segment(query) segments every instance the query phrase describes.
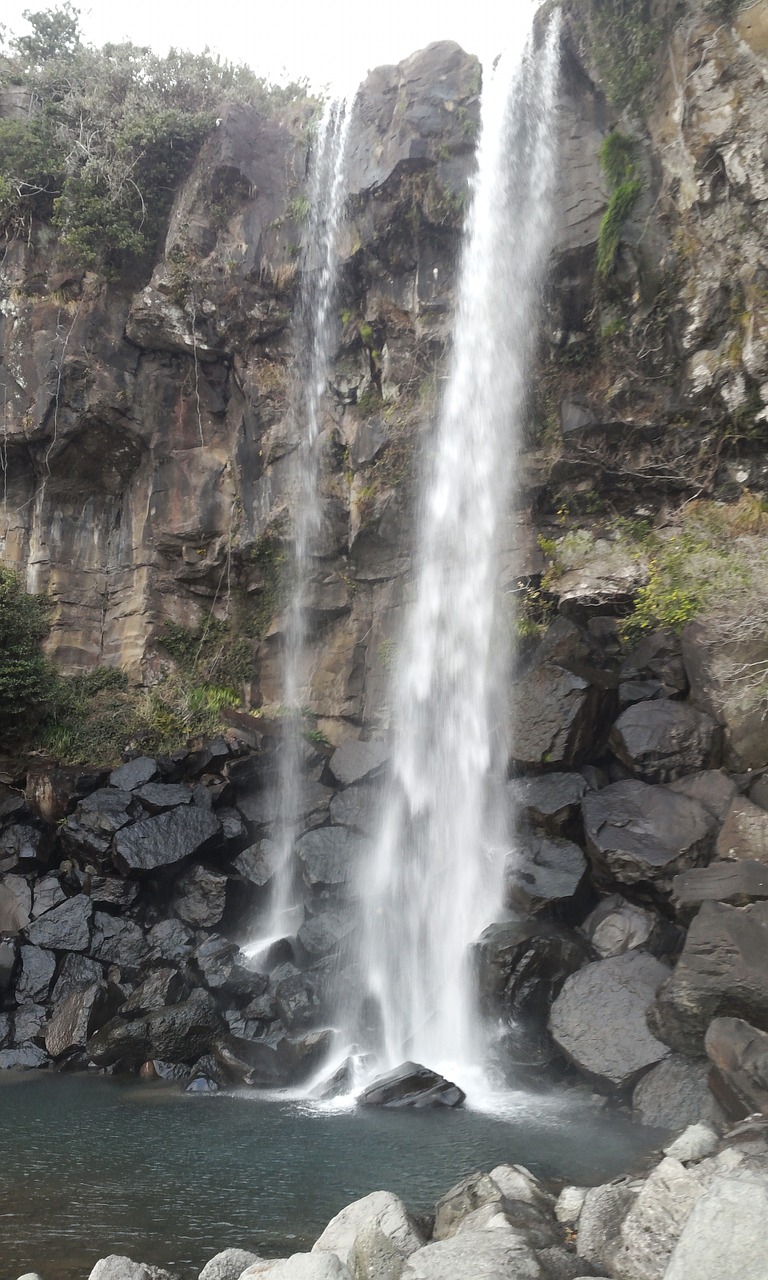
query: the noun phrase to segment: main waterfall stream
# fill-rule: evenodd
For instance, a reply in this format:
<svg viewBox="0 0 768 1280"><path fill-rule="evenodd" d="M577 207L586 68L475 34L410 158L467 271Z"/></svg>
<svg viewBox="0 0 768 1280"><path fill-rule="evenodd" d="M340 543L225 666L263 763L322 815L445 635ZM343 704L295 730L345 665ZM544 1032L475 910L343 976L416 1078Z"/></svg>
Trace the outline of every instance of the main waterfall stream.
<svg viewBox="0 0 768 1280"><path fill-rule="evenodd" d="M391 777L384 799L373 873L363 888L362 963L381 1018L380 1066L392 1067L410 1057L463 1081L482 1065L483 1049L468 961L469 947L499 912L501 871L508 833L492 775L504 764L499 730L503 647L498 616L497 574L500 530L518 484L517 463L529 363L536 332L539 285L550 239L560 18L551 19L542 49L535 50L526 9L518 16L513 42L484 89L476 174L467 225L449 375L423 485L415 597L399 649L393 694L394 737Z"/></svg>

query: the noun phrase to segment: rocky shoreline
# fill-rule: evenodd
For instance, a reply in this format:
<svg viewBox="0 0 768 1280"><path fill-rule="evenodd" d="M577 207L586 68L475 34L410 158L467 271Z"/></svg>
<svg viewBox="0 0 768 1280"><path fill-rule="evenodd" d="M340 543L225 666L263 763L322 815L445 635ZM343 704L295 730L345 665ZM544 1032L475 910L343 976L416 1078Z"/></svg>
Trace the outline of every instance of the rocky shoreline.
<svg viewBox="0 0 768 1280"><path fill-rule="evenodd" d="M243 1249L229 1248L214 1256L199 1273L198 1280L589 1280L734 1280L759 1280L764 1274L768 1229L768 1121L755 1116L720 1133L702 1123L690 1126L665 1148L661 1159L645 1177L624 1176L597 1187L566 1186L556 1195L522 1166L506 1164L465 1178L438 1200L433 1214L414 1217L400 1198L387 1191L375 1192L345 1207L327 1226L308 1252L270 1260ZM114 1254L97 1261L87 1280L181 1280L175 1273ZM30 1272L18 1280L43 1280Z"/></svg>

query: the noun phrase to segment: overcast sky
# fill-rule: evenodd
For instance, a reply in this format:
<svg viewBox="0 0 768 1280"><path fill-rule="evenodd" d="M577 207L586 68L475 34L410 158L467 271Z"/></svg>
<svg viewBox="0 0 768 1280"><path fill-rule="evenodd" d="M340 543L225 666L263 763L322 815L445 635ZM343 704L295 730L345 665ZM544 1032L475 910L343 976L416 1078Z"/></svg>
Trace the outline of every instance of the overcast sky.
<svg viewBox="0 0 768 1280"><path fill-rule="evenodd" d="M290 77L308 76L315 87L361 79L373 66L398 61L435 39L453 39L481 57L493 56L504 45L503 15L508 6L518 11L529 6L534 0L388 0L385 5L370 4L370 0L254 0L250 3L170 0L81 0L81 23L87 39L95 44L128 39L165 52L170 45L198 51L207 46L232 60L246 62L259 73L279 79L284 69ZM43 0L3 0L0 19L14 34L26 29L21 12L54 7Z"/></svg>

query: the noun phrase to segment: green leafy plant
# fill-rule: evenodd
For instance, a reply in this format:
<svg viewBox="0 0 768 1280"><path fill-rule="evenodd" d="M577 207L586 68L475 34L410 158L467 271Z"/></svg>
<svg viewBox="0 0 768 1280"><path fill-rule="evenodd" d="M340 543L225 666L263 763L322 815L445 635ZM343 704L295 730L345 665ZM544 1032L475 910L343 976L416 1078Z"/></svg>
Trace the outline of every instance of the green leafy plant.
<svg viewBox="0 0 768 1280"><path fill-rule="evenodd" d="M3 567L0 571L0 718L7 740L13 742L26 736L44 716L56 692L57 678L54 668L42 651L42 643L49 630L50 604L44 596L27 594L18 574Z"/></svg>
<svg viewBox="0 0 768 1280"><path fill-rule="evenodd" d="M601 223L598 241L597 272L600 279L606 279L613 271L624 225L631 214L643 190L642 180L637 176L634 141L615 130L605 138L600 154L601 164L611 189L611 194L608 207Z"/></svg>

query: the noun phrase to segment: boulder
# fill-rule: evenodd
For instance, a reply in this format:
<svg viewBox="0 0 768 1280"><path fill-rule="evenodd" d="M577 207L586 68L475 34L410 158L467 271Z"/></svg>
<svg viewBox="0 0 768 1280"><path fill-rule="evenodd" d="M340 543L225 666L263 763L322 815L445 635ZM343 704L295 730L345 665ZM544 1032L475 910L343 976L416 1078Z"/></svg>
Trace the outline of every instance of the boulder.
<svg viewBox="0 0 768 1280"><path fill-rule="evenodd" d="M673 1250L663 1280L733 1280L737 1277L758 1277L765 1274L765 1262L768 1255L768 1188L764 1179L742 1179L715 1178L711 1186L700 1196L683 1226Z"/></svg>
<svg viewBox="0 0 768 1280"><path fill-rule="evenodd" d="M511 1229L490 1229L463 1232L448 1240L434 1242L419 1250L409 1258L401 1274L401 1280L470 1280L525 1280L546 1280L545 1274L533 1251L524 1239Z"/></svg>
<svg viewBox="0 0 768 1280"><path fill-rule="evenodd" d="M114 987L110 988L104 982L96 982L87 987L72 992L56 1005L45 1033L45 1047L50 1057L57 1059L76 1050L83 1050L89 1037L113 1015L122 998L120 992Z"/></svg>
<svg viewBox="0 0 768 1280"><path fill-rule="evenodd" d="M722 902L735 906L742 906L768 897L768 863L748 860L733 862L713 862L708 867L695 868L675 876L673 881L672 902L683 919L690 919L704 902L713 901Z"/></svg>
<svg viewBox="0 0 768 1280"><path fill-rule="evenodd" d="M283 1036L276 1045L277 1060L284 1075L292 1082L297 1083L305 1080L317 1070L328 1057L337 1035L330 1027L307 1032L302 1035Z"/></svg>
<svg viewBox="0 0 768 1280"><path fill-rule="evenodd" d="M352 1280L349 1270L334 1254L323 1253L313 1254L294 1254L291 1258L257 1262L242 1273L240 1280Z"/></svg>
<svg viewBox="0 0 768 1280"><path fill-rule="evenodd" d="M330 817L334 824L344 826L369 837L375 835L380 794L374 786L360 784L345 789L337 793L330 802Z"/></svg>
<svg viewBox="0 0 768 1280"><path fill-rule="evenodd" d="M46 840L42 831L30 824L20 823L10 826L0 833L0 874L19 868L24 868L39 863L45 862L46 848Z"/></svg>
<svg viewBox="0 0 768 1280"><path fill-rule="evenodd" d="M34 892L31 916L36 918L48 912L65 900L66 894L57 876L46 876L34 883Z"/></svg>
<svg viewBox="0 0 768 1280"><path fill-rule="evenodd" d="M316 1022L320 1009L320 1004L311 981L304 975L295 973L278 981L275 990L275 1004L279 1018L288 1030L299 1030L311 1027Z"/></svg>
<svg viewBox="0 0 768 1280"><path fill-rule="evenodd" d="M116 863L124 873L148 873L176 866L193 857L201 858L218 850L221 842L221 825L214 812L196 805L175 807L167 812L142 819L119 831L114 841L114 854Z"/></svg>
<svg viewBox="0 0 768 1280"><path fill-rule="evenodd" d="M185 992L186 986L184 979L177 969L166 967L160 967L151 970L140 984L124 1003L120 1011L122 1017L149 1012L175 1004L181 999Z"/></svg>
<svg viewBox="0 0 768 1280"><path fill-rule="evenodd" d="M705 902L691 924L683 951L672 975L662 986L649 1018L655 1034L674 1049L690 1055L703 1054L705 1030L714 1017L743 1017L760 1030L768 1030L768 902L760 901L738 909L723 903Z"/></svg>
<svg viewBox="0 0 768 1280"><path fill-rule="evenodd" d="M91 880L90 896L94 906L108 906L116 908L121 912L127 911L135 901L139 893L139 882L126 880L115 876L94 876Z"/></svg>
<svg viewBox="0 0 768 1280"><path fill-rule="evenodd" d="M651 956L637 951L629 951L623 955L589 964L567 979L552 1008L550 1019L550 1033L563 1054L588 1078L602 1089L623 1089L631 1085L647 1070L667 1055L669 1049L653 1036L646 1025L645 1012L669 969Z"/></svg>
<svg viewBox="0 0 768 1280"><path fill-rule="evenodd" d="M713 1129L701 1123L697 1123L688 1126L678 1138L664 1148L664 1154L683 1163L695 1163L715 1153L719 1145L719 1138Z"/></svg>
<svg viewBox="0 0 768 1280"><path fill-rule="evenodd" d="M91 937L91 922L93 915L93 907L89 897L84 894L79 894L67 900L31 923L26 934L28 941L33 945L53 950L60 950L72 952L86 952L89 948Z"/></svg>
<svg viewBox="0 0 768 1280"><path fill-rule="evenodd" d="M0 879L0 935L16 935L29 925L31 917L32 892L26 879L22 876L10 874Z"/></svg>
<svg viewBox="0 0 768 1280"><path fill-rule="evenodd" d="M198 1280L240 1280L243 1271L251 1265L263 1260L258 1255L241 1249L231 1248L223 1251L214 1256L203 1268L199 1275Z"/></svg>
<svg viewBox="0 0 768 1280"><path fill-rule="evenodd" d="M186 784L180 784L149 782L137 788L136 794L145 809L152 814L161 813L178 806L191 804L193 798L191 788Z"/></svg>
<svg viewBox="0 0 768 1280"><path fill-rule="evenodd" d="M241 877L259 888L265 888L272 880L280 860L280 848L276 842L266 839L243 850L232 862L232 867Z"/></svg>
<svg viewBox="0 0 768 1280"><path fill-rule="evenodd" d="M671 1255L686 1221L701 1192L701 1183L695 1173L685 1168L678 1160L667 1156L651 1173L642 1186L621 1226L619 1247L613 1256L613 1269L618 1280L662 1280Z"/></svg>
<svg viewBox="0 0 768 1280"><path fill-rule="evenodd" d="M262 1041L245 1040L238 1036L222 1033L215 1036L211 1043L212 1060L219 1070L217 1078L255 1087L272 1088L285 1085L287 1081L286 1073L273 1046ZM200 1063L195 1072L200 1074Z"/></svg>
<svg viewBox="0 0 768 1280"><path fill-rule="evenodd" d="M603 960L649 944L657 923L657 915L629 902L619 895L612 895L603 900L584 921L581 927L596 952Z"/></svg>
<svg viewBox="0 0 768 1280"><path fill-rule="evenodd" d="M90 955L108 965L113 964L129 972L136 971L149 954L150 946L140 927L131 920L113 916L105 912L95 912L93 919L94 927Z"/></svg>
<svg viewBox="0 0 768 1280"><path fill-rule="evenodd" d="M124 764L113 771L109 777L109 786L130 792L136 790L145 784L153 782L159 775L158 763L153 759L145 757L139 757Z"/></svg>
<svg viewBox="0 0 768 1280"><path fill-rule="evenodd" d="M56 960L52 952L30 945L23 945L20 949L21 968L16 983L15 995L18 1003L47 1001L56 968Z"/></svg>
<svg viewBox="0 0 768 1280"><path fill-rule="evenodd" d="M171 909L183 920L194 927L214 928L221 921L226 909L227 887L227 876L196 865L186 869L176 882L171 902Z"/></svg>
<svg viewBox="0 0 768 1280"><path fill-rule="evenodd" d="M341 786L346 787L359 782L372 775L379 772L388 760L390 752L388 744L380 739L365 741L348 740L337 747L329 761L329 768L337 783Z"/></svg>
<svg viewBox="0 0 768 1280"><path fill-rule="evenodd" d="M178 1280L172 1274L162 1269L134 1262L130 1259L121 1255L110 1255L96 1262L87 1280Z"/></svg>
<svg viewBox="0 0 768 1280"><path fill-rule="evenodd" d="M43 1005L30 1002L25 1002L16 1009L13 1019L14 1025L14 1042L17 1047L25 1045L29 1041L33 1041L41 1046L44 1042L44 1036L46 1021L46 1010Z"/></svg>
<svg viewBox="0 0 768 1280"><path fill-rule="evenodd" d="M555 664L546 663L527 673L513 691L515 709L511 729L511 759L520 770L551 766L562 770L578 765L594 753L599 740L605 700L603 691L583 677Z"/></svg>
<svg viewBox="0 0 768 1280"><path fill-rule="evenodd" d="M52 994L54 1006L72 992L83 989L104 979L104 968L99 962L81 954L69 953L64 957Z"/></svg>
<svg viewBox="0 0 768 1280"><path fill-rule="evenodd" d="M632 1098L633 1111L644 1125L672 1130L676 1130L711 1118L714 1104L714 1100L708 1086L709 1065L705 1059L693 1059L672 1053L649 1071L635 1088Z"/></svg>
<svg viewBox="0 0 768 1280"><path fill-rule="evenodd" d="M328 1224L313 1246L312 1252L329 1252L335 1254L353 1275L364 1280L386 1280L386 1276L396 1274L397 1260L401 1263L425 1243L422 1233L400 1198L388 1191L378 1191L348 1205ZM377 1266L376 1262L383 1252L386 1259L386 1269Z"/></svg>
<svg viewBox="0 0 768 1280"><path fill-rule="evenodd" d="M557 837L531 833L520 837L520 850L509 857L504 868L504 904L511 910L530 915L546 910L557 917L566 917L583 884L587 869L587 862L580 848L571 842Z"/></svg>
<svg viewBox="0 0 768 1280"><path fill-rule="evenodd" d="M175 961L180 961L189 957L193 949L193 936L189 927L178 920L169 919L161 921L150 929L146 936L153 957Z"/></svg>
<svg viewBox="0 0 768 1280"><path fill-rule="evenodd" d="M720 770L706 770L682 777L667 784L670 790L700 802L722 824L733 799L738 793L738 788L732 777Z"/></svg>
<svg viewBox="0 0 768 1280"><path fill-rule="evenodd" d="M553 773L540 776L513 780L507 786L508 805L513 816L524 812L530 822L545 829L554 835L559 835L577 818L580 812L582 798L588 788L584 777L577 773Z"/></svg>
<svg viewBox="0 0 768 1280"><path fill-rule="evenodd" d="M588 955L587 948L579 938L568 930L540 919L518 919L490 925L482 932L475 948L475 962L481 1003L487 1014L498 1017L501 1013L509 1022L545 1025L552 1002L559 993L567 977L581 967Z"/></svg>
<svg viewBox="0 0 768 1280"><path fill-rule="evenodd" d="M358 927L351 911L335 911L331 910L305 920L297 932L297 940L309 959L313 961L335 953L343 943Z"/></svg>
<svg viewBox="0 0 768 1280"><path fill-rule="evenodd" d="M725 765L731 769L742 770L764 768L768 763L768 740L766 736L762 704L743 674L749 662L764 662L766 651L764 634L747 635L744 641L723 642L721 627L702 613L685 627L682 638L684 663L690 683L690 697L695 704L725 727Z"/></svg>
<svg viewBox="0 0 768 1280"><path fill-rule="evenodd" d="M436 1240L448 1239L454 1236L464 1220L478 1209L491 1205L499 1209L504 1208L504 1197L501 1190L490 1174L475 1173L466 1177L448 1191L435 1205L435 1223L432 1238Z"/></svg>
<svg viewBox="0 0 768 1280"><path fill-rule="evenodd" d="M740 1018L728 1018L718 1017L711 1022L705 1035L705 1050L717 1073L711 1083L713 1090L726 1111L732 1118L742 1118L749 1114L759 1112L768 1117L768 1033L755 1028Z"/></svg>
<svg viewBox="0 0 768 1280"><path fill-rule="evenodd" d="M209 993L198 989L184 1002L154 1011L143 1018L128 1022L119 1017L112 1019L91 1037L87 1045L88 1054L98 1066L118 1065L123 1069L137 1069L146 1059L155 1058L172 1063L196 1061L207 1049L220 1030L222 1023Z"/></svg>
<svg viewBox="0 0 768 1280"><path fill-rule="evenodd" d="M303 881L313 899L325 900L343 896L356 881L360 873L360 864L369 851L370 845L368 841L343 827L322 827L310 831L297 842L296 851L301 868Z"/></svg>
<svg viewBox="0 0 768 1280"><path fill-rule="evenodd" d="M708 767L717 762L715 758L719 745L717 727L711 717L684 703L666 700L643 701L629 707L618 717L609 735L609 745L618 758L634 776L648 783L663 783Z"/></svg>
<svg viewBox="0 0 768 1280"><path fill-rule="evenodd" d="M17 944L15 940L5 939L0 939L0 993L6 991L10 985L17 958Z"/></svg>
<svg viewBox="0 0 768 1280"><path fill-rule="evenodd" d="M375 1106L394 1108L412 1107L420 1109L446 1106L453 1107L461 1105L466 1097L460 1088L428 1068L412 1062L407 1062L392 1071L374 1080L358 1097L358 1105L366 1107Z"/></svg>
<svg viewBox="0 0 768 1280"><path fill-rule="evenodd" d="M684 665L679 637L670 632L658 631L644 635L622 664L621 676L624 681L632 679L654 682L658 685L663 696L669 698L684 696L688 690L688 682Z"/></svg>
<svg viewBox="0 0 768 1280"><path fill-rule="evenodd" d="M742 796L735 796L729 808L715 846L716 857L727 860L755 860L768 864L768 812Z"/></svg>
<svg viewBox="0 0 768 1280"><path fill-rule="evenodd" d="M591 1188L586 1192L578 1219L578 1232L576 1240L576 1254L599 1270L613 1275L615 1259L622 1245L621 1227L638 1194L639 1185L624 1178L613 1183Z"/></svg>
<svg viewBox="0 0 768 1280"><path fill-rule="evenodd" d="M640 886L664 899L671 893L673 877L680 872L708 861L714 844L716 820L699 802L661 787L651 786L638 780L626 780L585 795L583 809L587 849L597 877L601 882Z"/></svg>
<svg viewBox="0 0 768 1280"><path fill-rule="evenodd" d="M142 812L141 807L130 792L121 788L106 787L93 792L78 803L74 817L67 820L65 829L78 827L89 834L98 836L107 841Z"/></svg>
<svg viewBox="0 0 768 1280"><path fill-rule="evenodd" d="M0 1050L0 1070L22 1070L39 1069L51 1066L51 1060L44 1050L33 1044L26 1044L19 1048L6 1049Z"/></svg>

